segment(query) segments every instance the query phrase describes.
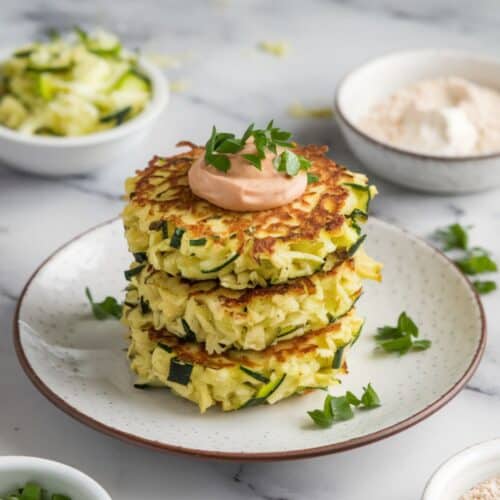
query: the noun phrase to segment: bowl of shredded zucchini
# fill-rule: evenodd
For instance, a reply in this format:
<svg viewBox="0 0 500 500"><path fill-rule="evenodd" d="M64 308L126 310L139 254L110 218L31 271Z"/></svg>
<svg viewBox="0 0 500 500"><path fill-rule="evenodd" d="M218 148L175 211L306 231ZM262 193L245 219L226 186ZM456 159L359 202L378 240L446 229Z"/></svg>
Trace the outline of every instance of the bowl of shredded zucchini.
<svg viewBox="0 0 500 500"><path fill-rule="evenodd" d="M124 48L118 37L105 31L86 32L78 28L74 32L65 36L55 36L46 41L31 43L5 53L0 59L0 160L19 169L45 175L72 175L108 165L129 149L136 147L146 136L168 102L168 83L160 70Z"/></svg>
<svg viewBox="0 0 500 500"><path fill-rule="evenodd" d="M0 500L112 500L109 495L96 481L76 469L60 463L40 458L20 456L5 456L0 458Z"/></svg>

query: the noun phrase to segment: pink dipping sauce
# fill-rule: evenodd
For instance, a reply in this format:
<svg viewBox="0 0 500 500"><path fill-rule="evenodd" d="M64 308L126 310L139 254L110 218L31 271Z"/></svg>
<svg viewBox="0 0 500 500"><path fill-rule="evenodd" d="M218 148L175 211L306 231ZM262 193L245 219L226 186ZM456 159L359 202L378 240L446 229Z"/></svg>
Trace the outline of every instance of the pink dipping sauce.
<svg viewBox="0 0 500 500"><path fill-rule="evenodd" d="M224 209L236 211L258 211L274 208L285 205L300 197L304 192L307 186L307 175L303 170L293 177L281 172L277 172L273 164L274 154L267 151L265 158L261 162L262 170L259 170L241 156L243 154L256 154L256 148L252 142L248 142L244 148L238 154L230 155L231 168L225 173L207 164L203 156L194 161L188 173L188 179L191 190L196 195Z"/></svg>

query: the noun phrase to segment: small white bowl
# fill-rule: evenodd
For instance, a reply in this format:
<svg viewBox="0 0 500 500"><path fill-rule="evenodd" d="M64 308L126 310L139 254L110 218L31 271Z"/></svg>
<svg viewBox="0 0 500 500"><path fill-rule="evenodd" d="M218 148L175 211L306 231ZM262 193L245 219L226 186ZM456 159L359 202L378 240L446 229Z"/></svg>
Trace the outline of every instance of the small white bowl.
<svg viewBox="0 0 500 500"><path fill-rule="evenodd" d="M472 488L482 482L500 475L500 438L475 445L464 450L455 455L442 464L427 483L421 500L457 500Z"/></svg>
<svg viewBox="0 0 500 500"><path fill-rule="evenodd" d="M475 156L451 157L435 156L411 152L380 142L359 129L358 123L371 107L399 89L406 87L418 81L446 76L457 76L500 91L500 61L464 52L445 50L422 50L394 53L378 58L359 67L346 75L337 88L334 104L335 115L342 133L353 152L367 169L387 180L406 187L427 192L454 194L486 190L500 185L500 153Z"/></svg>
<svg viewBox="0 0 500 500"><path fill-rule="evenodd" d="M143 60L138 60L138 68L150 79L152 86L152 96L150 101L142 112L122 125L105 131L76 137L49 137L23 134L0 125L0 159L13 168L41 175L52 176L65 176L86 173L111 164L131 150L138 147L148 135L157 119L168 103L169 97L168 81L161 71L153 65ZM10 52L1 55L7 56Z"/></svg>
<svg viewBox="0 0 500 500"><path fill-rule="evenodd" d="M25 485L28 482L35 482L52 494L57 493L64 494L75 500L112 500L108 493L93 479L74 468L57 462L40 458L21 456L2 456L0 460L0 496Z"/></svg>

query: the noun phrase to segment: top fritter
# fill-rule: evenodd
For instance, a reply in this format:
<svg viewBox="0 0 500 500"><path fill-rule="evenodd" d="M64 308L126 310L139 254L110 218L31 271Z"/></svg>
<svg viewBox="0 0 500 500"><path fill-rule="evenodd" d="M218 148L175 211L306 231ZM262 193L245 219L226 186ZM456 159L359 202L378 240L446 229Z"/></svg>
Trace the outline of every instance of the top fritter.
<svg viewBox="0 0 500 500"><path fill-rule="evenodd" d="M268 210L249 212L237 212L226 210L196 196L188 184L188 172L193 163L205 153L205 149L184 141L178 146L188 146L190 150L170 158L154 157L147 168L125 182L129 201L123 213L124 224L129 247L139 262L148 261L154 268L192 280L219 279L222 287L239 289L283 283L293 278L311 275L321 269L328 270L337 262L353 254L363 241L359 223L366 221L370 200L376 193L376 188L368 185L365 175L350 172L326 157L327 148L315 146L297 147L292 150L312 163L308 171L309 183L304 193L289 204Z"/></svg>

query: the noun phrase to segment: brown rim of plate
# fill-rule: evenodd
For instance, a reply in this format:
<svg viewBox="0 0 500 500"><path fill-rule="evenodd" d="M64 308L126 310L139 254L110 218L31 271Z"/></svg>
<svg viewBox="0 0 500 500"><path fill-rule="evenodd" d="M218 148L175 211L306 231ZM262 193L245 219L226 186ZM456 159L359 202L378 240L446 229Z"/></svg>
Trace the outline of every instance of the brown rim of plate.
<svg viewBox="0 0 500 500"><path fill-rule="evenodd" d="M485 348L486 340L486 320L482 303L477 292L469 280L460 273L465 283L473 293L480 312L481 324L481 337L475 353L470 364L459 380L445 393L432 403L415 414L397 423L372 433L356 438L333 444L306 449L279 452L247 453L210 451L165 444L157 441L145 439L114 428L104 424L81 412L66 402L44 384L32 368L25 354L20 340L19 317L24 297L28 291L33 280L43 268L48 263L60 252L75 241L98 229L113 223L119 219L113 219L96 226L76 236L60 247L41 263L31 276L24 287L18 300L14 317L13 332L14 345L18 359L25 373L38 390L51 402L60 409L75 419L96 430L126 442L165 452L171 452L205 458L244 461L271 461L299 459L315 457L349 450L384 439L402 431L416 424L433 414L451 400L467 383L477 368ZM410 235L422 243L448 262L453 262L441 252L420 238ZM409 235L409 232L396 226L387 223L373 217L378 222L394 228Z"/></svg>
<svg viewBox="0 0 500 500"><path fill-rule="evenodd" d="M479 56L471 52L457 50L443 49L434 50L430 49L398 51L393 51L376 58L368 60L346 73L341 79L336 88L334 99L334 111L345 124L353 131L374 145L394 153L405 155L422 160L446 162L457 162L478 161L488 159L500 158L500 151L491 153L475 155L449 156L444 156L434 155L406 150L378 140L363 131L348 119L342 109L339 102L339 94L347 79L356 71L376 61L403 53L428 52L440 52L460 55L472 57L488 62L495 62L498 64L500 61L492 57Z"/></svg>

